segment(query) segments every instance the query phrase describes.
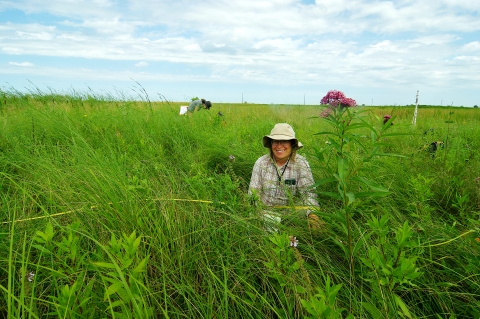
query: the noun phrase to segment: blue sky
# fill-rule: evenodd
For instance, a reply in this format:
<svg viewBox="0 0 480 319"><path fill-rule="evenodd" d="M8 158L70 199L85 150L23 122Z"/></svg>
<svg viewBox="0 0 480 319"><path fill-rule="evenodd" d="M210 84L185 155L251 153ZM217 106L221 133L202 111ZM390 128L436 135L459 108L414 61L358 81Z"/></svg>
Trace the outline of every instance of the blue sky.
<svg viewBox="0 0 480 319"><path fill-rule="evenodd" d="M216 102L242 102L284 104L316 104L330 89L340 90L360 104L371 105L401 105L414 104L416 94L419 89L419 104L438 105L471 106L480 104L480 0L402 0L398 1L344 0L136 0L113 1L109 0L0 0L0 89L26 91L38 88L45 92L65 93L94 91L99 94L136 96L139 86L146 90L151 100L158 100L162 96L171 101L186 101L195 96Z"/></svg>

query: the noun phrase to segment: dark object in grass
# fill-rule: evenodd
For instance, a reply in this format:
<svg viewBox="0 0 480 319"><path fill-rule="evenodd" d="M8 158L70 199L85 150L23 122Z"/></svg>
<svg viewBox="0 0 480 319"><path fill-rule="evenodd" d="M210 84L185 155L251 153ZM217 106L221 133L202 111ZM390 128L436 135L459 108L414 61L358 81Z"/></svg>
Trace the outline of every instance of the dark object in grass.
<svg viewBox="0 0 480 319"><path fill-rule="evenodd" d="M428 149L430 153L432 153L436 152L439 147L443 148L444 144L442 141L435 141L430 144Z"/></svg>
<svg viewBox="0 0 480 319"><path fill-rule="evenodd" d="M431 154L432 158L435 157L435 154L438 149L441 148L443 149L444 147L444 143L441 141L435 141L429 144L426 144L423 148L423 149L427 149L430 154Z"/></svg>
<svg viewBox="0 0 480 319"><path fill-rule="evenodd" d="M219 111L217 114L219 116L223 116L223 113Z"/></svg>
<svg viewBox="0 0 480 319"><path fill-rule="evenodd" d="M385 115L383 119L383 124L386 124L391 118L391 116L389 115ZM393 122L392 121L391 125L395 124Z"/></svg>

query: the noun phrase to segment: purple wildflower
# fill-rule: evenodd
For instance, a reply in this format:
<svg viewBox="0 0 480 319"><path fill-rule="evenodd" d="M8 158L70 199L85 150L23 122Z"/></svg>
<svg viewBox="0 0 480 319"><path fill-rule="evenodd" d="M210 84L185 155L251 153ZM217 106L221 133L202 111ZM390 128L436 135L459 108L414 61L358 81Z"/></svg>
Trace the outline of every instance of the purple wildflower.
<svg viewBox="0 0 480 319"><path fill-rule="evenodd" d="M327 118L332 112L332 110L340 106L341 109L345 107L356 107L356 101L351 98L347 98L343 92L336 90L331 90L321 99L320 104L324 105L328 105L328 108L321 112L320 117L323 118Z"/></svg>
<svg viewBox="0 0 480 319"><path fill-rule="evenodd" d="M347 98L343 92L336 90L331 90L321 99L320 104L327 104L335 108L339 106L344 107L354 107L356 106L356 102L355 100L351 98Z"/></svg>
<svg viewBox="0 0 480 319"><path fill-rule="evenodd" d="M384 116L383 120L383 124L386 124L391 118L391 116L387 114L387 115ZM393 123L390 124L393 125Z"/></svg>

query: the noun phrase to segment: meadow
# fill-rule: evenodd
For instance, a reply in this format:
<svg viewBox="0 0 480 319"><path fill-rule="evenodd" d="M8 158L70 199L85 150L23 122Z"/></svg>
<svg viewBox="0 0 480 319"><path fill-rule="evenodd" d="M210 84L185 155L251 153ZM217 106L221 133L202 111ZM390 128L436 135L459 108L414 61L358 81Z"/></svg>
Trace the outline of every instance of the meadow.
<svg viewBox="0 0 480 319"><path fill-rule="evenodd" d="M416 126L412 125L414 107L355 107L326 119L320 118L321 105L278 105L214 103L211 109L180 117L179 108L189 102L152 101L145 95L139 99L89 93L59 94L0 90L0 317L7 318L446 318L480 318L480 115L478 109L451 107L419 107ZM267 233L260 217L262 207L252 204L247 191L254 160L267 152L260 140L279 122L291 123L304 147L299 152L310 162L320 203L317 213L324 223L320 229L311 229L293 204L287 211L289 217L277 233ZM384 114L393 116L390 122L382 124ZM295 236L299 246L293 247L290 236ZM435 151L432 142L439 142Z"/></svg>

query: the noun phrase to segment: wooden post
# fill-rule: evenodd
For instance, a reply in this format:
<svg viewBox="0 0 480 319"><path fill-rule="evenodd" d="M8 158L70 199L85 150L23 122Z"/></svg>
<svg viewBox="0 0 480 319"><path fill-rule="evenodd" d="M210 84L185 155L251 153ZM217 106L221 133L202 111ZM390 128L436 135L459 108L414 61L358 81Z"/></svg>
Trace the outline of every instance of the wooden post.
<svg viewBox="0 0 480 319"><path fill-rule="evenodd" d="M419 92L417 89L416 100L416 104L415 108L414 115L412 123L415 127L416 124L416 122L418 111L418 98Z"/></svg>

